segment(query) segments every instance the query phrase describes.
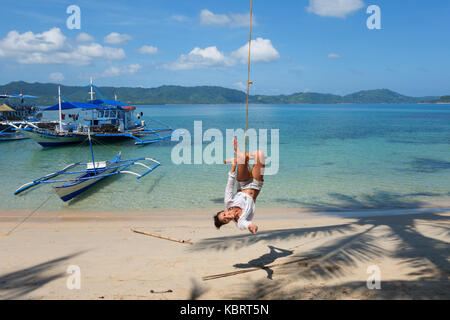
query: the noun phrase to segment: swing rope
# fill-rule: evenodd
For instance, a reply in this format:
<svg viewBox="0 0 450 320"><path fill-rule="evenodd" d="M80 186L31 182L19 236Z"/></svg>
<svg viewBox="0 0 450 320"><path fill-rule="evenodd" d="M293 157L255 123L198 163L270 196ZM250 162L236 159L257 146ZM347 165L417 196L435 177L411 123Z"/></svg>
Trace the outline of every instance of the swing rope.
<svg viewBox="0 0 450 320"><path fill-rule="evenodd" d="M247 141L248 121L249 99L249 95L250 85L254 83L250 81L250 75L251 55L251 51L252 31L252 6L253 0L250 0L250 18L249 39L249 43L248 64L248 74L247 89L246 110L246 114L245 135L245 144L244 153L247 154Z"/></svg>

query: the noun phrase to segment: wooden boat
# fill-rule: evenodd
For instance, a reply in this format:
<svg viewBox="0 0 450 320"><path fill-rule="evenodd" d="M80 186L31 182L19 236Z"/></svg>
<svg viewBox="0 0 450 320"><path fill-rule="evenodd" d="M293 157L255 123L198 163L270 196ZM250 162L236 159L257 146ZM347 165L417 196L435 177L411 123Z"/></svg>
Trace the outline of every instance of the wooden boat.
<svg viewBox="0 0 450 320"><path fill-rule="evenodd" d="M102 95L93 84L91 79L90 89L91 89L89 102L72 102L62 98L60 88L58 88L58 104L42 110L45 111L59 111L59 121L49 126L48 123L37 124L35 127L31 125L23 129L19 129L24 135L32 139L44 147L49 147L73 144L77 144L86 140L89 130L92 137L105 143L121 140L132 140L137 144L141 145L148 144L170 139L173 129L162 123L152 118L152 122L159 123L157 128L150 128L141 117L142 113L135 115L136 107L128 105L122 102L116 100L94 99L94 91L100 95ZM75 110L74 112L80 111L85 115L80 117L79 113L70 114L67 116L73 120L65 121L65 114L66 110Z"/></svg>
<svg viewBox="0 0 450 320"><path fill-rule="evenodd" d="M33 104L25 103L25 99L34 99L38 97L28 95L24 95L23 91L19 94L8 94L8 92L0 96L0 98L5 100L0 106L0 141L10 141L30 139L17 128L23 125L24 122L38 122L40 114L37 113L39 109L34 106ZM8 102L11 100L16 100L19 99L19 102Z"/></svg>
<svg viewBox="0 0 450 320"><path fill-rule="evenodd" d="M121 160L121 155L120 153L110 161L95 162L92 146L91 138L89 135L89 141L91 148L92 162L84 163L73 163L58 171L37 179L25 184L17 189L13 194L17 195L33 187L43 184L59 184L52 187L57 195L65 202L70 200L87 190L95 184L109 177L120 174L131 174L137 176L138 180L155 170L161 163L151 158L139 158L135 159ZM125 170L134 165L138 165L145 168L145 172L139 173ZM77 176L72 178L57 180L51 180L62 175L72 177ZM68 171L77 167L84 167L84 170L80 170ZM153 164L148 165L138 161L149 161Z"/></svg>
<svg viewBox="0 0 450 320"><path fill-rule="evenodd" d="M29 138L24 135L13 127L6 124L5 125L1 124L0 125L0 142L7 141L11 141L29 139Z"/></svg>

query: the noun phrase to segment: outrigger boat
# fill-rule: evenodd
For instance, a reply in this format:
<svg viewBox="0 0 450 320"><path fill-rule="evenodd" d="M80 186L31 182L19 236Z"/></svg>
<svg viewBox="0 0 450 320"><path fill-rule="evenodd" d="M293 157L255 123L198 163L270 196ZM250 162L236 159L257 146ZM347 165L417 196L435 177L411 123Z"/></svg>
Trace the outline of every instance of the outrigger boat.
<svg viewBox="0 0 450 320"><path fill-rule="evenodd" d="M28 123L36 123L42 115L38 113L38 108L33 104L26 104L24 99L34 99L38 97L28 95L24 95L23 91L19 94L8 94L8 92L0 96L0 98L5 100L0 106L0 141L7 141L28 139L29 138L17 129L26 127ZM20 99L20 103L10 103L9 99Z"/></svg>
<svg viewBox="0 0 450 320"><path fill-rule="evenodd" d="M114 141L131 139L135 141L135 144L144 145L170 139L173 129L163 124L163 127L153 128L149 128L142 119L140 114L135 117L134 113L137 108L116 100L98 99L94 99L94 93L101 94L93 84L91 78L90 91L90 98L89 102L72 102L67 99L62 99L60 87L58 89L58 104L42 110L45 111L59 111L59 121L40 123L35 125L30 124L25 128L15 128L44 147L57 146L80 143L86 140L89 131L93 137L106 143ZM73 121L63 122L67 116L62 111L74 109L80 110L84 113L79 122L80 114L69 114L67 118ZM153 121L160 123L160 122L153 119Z"/></svg>
<svg viewBox="0 0 450 320"><path fill-rule="evenodd" d="M120 153L110 161L95 162L90 133L89 134L89 143L91 148L92 162L84 163L79 162L71 164L60 170L25 184L16 190L13 194L17 195L33 187L43 184L58 184L52 188L64 202L68 201L87 190L95 184L108 177L121 174L131 174L137 176L137 179L141 179L159 167L160 163L154 159L150 158L141 158L125 160L121 160L121 155ZM138 165L145 168L146 171L140 174L136 172L125 170L134 165ZM50 180L62 175L72 176L79 175L78 177L59 180ZM80 170L68 171L77 167L85 167L85 170ZM149 161L152 163L148 165L138 161Z"/></svg>

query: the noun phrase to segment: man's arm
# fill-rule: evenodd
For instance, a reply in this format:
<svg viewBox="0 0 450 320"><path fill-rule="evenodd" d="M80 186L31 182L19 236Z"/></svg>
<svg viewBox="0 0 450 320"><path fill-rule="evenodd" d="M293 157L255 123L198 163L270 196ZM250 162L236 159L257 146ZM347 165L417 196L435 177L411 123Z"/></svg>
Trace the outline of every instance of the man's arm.
<svg viewBox="0 0 450 320"><path fill-rule="evenodd" d="M258 230L258 226L254 224L250 221L248 221L244 219L239 219L238 224L238 228L241 230L246 230L246 229L253 234L257 234L256 233Z"/></svg>

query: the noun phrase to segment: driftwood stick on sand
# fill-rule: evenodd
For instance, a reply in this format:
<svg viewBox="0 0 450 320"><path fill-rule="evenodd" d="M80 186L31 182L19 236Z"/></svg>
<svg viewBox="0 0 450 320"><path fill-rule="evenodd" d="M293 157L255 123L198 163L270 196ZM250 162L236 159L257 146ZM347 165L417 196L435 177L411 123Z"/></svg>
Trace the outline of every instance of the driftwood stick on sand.
<svg viewBox="0 0 450 320"><path fill-rule="evenodd" d="M266 266L262 266L262 267L236 271L227 273L212 275L201 278L205 281L217 279L246 273L276 267L292 264L301 262L309 260L316 259L320 257L320 255L315 256L307 257L287 262L283 263L275 264Z"/></svg>
<svg viewBox="0 0 450 320"><path fill-rule="evenodd" d="M162 239L180 243L188 244L193 245L193 243L187 240L182 240L165 236L155 234L147 232L134 229L131 229L133 232L145 235Z"/></svg>
<svg viewBox="0 0 450 320"><path fill-rule="evenodd" d="M158 291L150 290L151 293L157 294L172 293L173 293L173 290L169 289L168 290L162 291Z"/></svg>

